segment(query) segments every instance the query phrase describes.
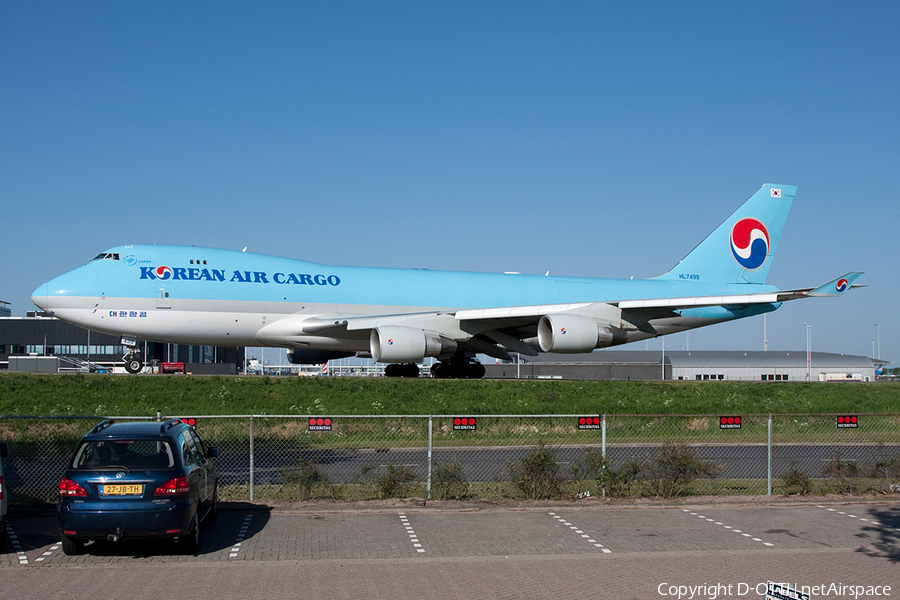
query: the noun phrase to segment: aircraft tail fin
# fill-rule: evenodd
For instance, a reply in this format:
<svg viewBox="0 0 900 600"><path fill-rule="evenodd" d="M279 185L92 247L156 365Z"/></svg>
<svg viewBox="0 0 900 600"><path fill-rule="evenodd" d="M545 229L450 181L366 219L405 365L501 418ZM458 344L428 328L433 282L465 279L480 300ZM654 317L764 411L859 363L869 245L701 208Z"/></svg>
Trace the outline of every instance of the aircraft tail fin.
<svg viewBox="0 0 900 600"><path fill-rule="evenodd" d="M793 200L797 190L796 186L772 184L765 184L671 270L657 279L683 280L713 283L743 283L760 284L764 283Z"/></svg>

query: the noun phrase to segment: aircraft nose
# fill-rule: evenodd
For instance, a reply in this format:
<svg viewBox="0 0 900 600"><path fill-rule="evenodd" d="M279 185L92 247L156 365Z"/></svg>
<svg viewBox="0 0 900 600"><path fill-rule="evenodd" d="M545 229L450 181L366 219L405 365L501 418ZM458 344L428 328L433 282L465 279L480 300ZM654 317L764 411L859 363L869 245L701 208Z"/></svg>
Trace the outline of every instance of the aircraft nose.
<svg viewBox="0 0 900 600"><path fill-rule="evenodd" d="M49 282L40 285L32 294L31 297L32 302L39 308L43 310L48 310L49 304Z"/></svg>

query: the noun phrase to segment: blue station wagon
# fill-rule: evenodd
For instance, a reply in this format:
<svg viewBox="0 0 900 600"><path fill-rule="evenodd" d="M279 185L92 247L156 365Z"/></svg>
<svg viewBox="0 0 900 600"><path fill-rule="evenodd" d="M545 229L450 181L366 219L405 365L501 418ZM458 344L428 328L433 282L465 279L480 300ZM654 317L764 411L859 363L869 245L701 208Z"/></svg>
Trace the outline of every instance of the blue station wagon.
<svg viewBox="0 0 900 600"><path fill-rule="evenodd" d="M198 551L201 520L214 521L217 513L217 472L211 459L219 455L218 448L205 448L193 427L177 418L164 422L126 422L104 421L87 433L77 445L59 485L58 524L64 553L70 555L83 554L85 544L92 540L117 541L134 538L172 538L185 553L194 554Z"/></svg>

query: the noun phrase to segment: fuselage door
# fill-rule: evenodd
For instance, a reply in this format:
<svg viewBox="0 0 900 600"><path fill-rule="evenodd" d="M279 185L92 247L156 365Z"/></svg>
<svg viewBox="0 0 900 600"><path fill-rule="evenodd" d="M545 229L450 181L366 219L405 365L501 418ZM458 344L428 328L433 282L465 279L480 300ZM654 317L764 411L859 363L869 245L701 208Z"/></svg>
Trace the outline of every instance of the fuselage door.
<svg viewBox="0 0 900 600"><path fill-rule="evenodd" d="M157 288L156 305L157 309L170 309L172 306L170 296L170 291L167 290L165 283L160 283Z"/></svg>

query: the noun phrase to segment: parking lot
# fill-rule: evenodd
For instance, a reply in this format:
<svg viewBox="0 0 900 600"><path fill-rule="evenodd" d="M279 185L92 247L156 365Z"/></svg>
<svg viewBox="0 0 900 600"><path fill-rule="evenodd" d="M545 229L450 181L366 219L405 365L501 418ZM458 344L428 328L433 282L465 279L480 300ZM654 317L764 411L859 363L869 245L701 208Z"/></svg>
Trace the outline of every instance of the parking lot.
<svg viewBox="0 0 900 600"><path fill-rule="evenodd" d="M370 510L272 510L262 505L226 504L216 523L204 526L198 555L182 555L172 543L133 541L91 544L83 556L64 556L52 515L12 514L8 523L7 553L0 555L0 578L4 583L38 581L42 584L110 567L129 567L128 573L183 573L186 567L200 579L208 578L210 590L231 579L237 590L269 572L296 579L296 586L325 585L321 592L345 592L363 582L355 578L318 581L328 572L348 574L351 567L369 583L367 597L381 597L373 582L383 579L394 597L419 597L444 577L465 577L467 582L450 597L484 597L511 569L519 574L502 589L522 592L511 597L543 597L540 590L591 590L597 584L624 586L637 598L662 597L660 584L699 585L789 577L801 584L837 583L891 586L900 595L900 507L897 503L813 504L796 505L737 506L725 504L654 507L588 507L581 505L448 510L414 505ZM527 583L538 571L563 578L551 585ZM408 596L393 589L405 577L411 577ZM288 585L285 597L298 597ZM253 585L242 597L253 597ZM681 564L685 570L668 572ZM143 597L137 588L132 598Z"/></svg>

